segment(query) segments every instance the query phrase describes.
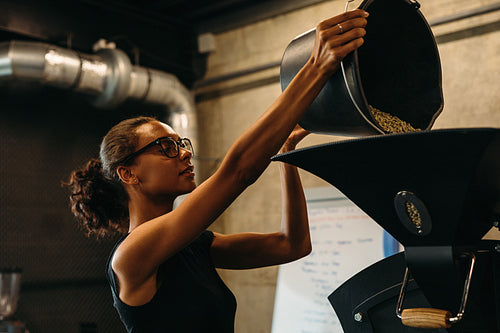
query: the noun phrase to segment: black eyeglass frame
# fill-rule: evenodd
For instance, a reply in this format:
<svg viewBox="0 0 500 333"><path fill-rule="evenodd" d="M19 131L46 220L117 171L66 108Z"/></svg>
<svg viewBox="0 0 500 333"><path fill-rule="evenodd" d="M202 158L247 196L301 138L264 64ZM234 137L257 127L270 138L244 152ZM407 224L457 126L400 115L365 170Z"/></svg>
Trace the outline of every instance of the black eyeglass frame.
<svg viewBox="0 0 500 333"><path fill-rule="evenodd" d="M132 153L127 156L122 160L121 164L125 164L127 163L148 149L156 145L159 145L163 154L169 158L177 158L180 152L180 147L188 151L192 154L194 154L194 149L191 142L189 138L180 138L177 140L175 140L171 137L167 136L165 137L161 137L156 139L148 144L142 148ZM161 143L165 139L174 142L176 147L176 154L172 156L169 156ZM186 149L186 141L191 149Z"/></svg>

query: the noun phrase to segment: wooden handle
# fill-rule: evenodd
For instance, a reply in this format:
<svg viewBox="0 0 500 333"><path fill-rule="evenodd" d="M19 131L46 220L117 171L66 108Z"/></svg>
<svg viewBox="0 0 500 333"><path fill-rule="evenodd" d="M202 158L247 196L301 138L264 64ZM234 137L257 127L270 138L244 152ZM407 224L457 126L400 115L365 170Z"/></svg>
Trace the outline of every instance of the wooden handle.
<svg viewBox="0 0 500 333"><path fill-rule="evenodd" d="M419 328L429 329L442 328L449 328L452 324L448 321L452 316L450 312L445 310L436 309L430 308L413 308L403 310L401 316L402 323L407 326Z"/></svg>

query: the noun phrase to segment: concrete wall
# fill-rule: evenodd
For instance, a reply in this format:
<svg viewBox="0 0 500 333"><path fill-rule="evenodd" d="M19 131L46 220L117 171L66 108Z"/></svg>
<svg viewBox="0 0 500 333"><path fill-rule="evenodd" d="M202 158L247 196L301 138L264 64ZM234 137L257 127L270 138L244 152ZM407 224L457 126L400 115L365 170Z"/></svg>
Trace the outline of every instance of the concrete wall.
<svg viewBox="0 0 500 333"><path fill-rule="evenodd" d="M500 12L491 13L432 28L437 40L442 64L445 107L433 128L478 127L500 127L500 93ZM279 81L279 68L275 66L259 72L197 89L196 94L200 120L200 149L201 157L197 162L199 170L205 178L214 171L230 145L274 100L281 92ZM346 1L331 1L279 16L215 36L216 50L208 56L207 79L251 68L279 62L288 43L299 34L312 28L320 21L343 11ZM226 233L233 233L245 231L270 232L280 229L280 191L277 165L272 164L259 180L237 199L213 226L213 230ZM221 271L221 275L238 299L238 308L236 320L236 333L270 332L271 328L276 280L278 267L244 271ZM421 10L428 21L497 2L494 0L420 0ZM304 187L309 188L328 185L322 180L301 170ZM338 137L311 135L300 146L307 146L342 139Z"/></svg>

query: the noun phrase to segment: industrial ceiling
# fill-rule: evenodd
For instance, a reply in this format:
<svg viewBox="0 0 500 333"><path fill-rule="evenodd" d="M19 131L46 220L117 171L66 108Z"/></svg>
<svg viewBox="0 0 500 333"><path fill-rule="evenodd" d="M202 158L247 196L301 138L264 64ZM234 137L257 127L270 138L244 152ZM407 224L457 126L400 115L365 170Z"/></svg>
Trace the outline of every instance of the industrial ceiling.
<svg viewBox="0 0 500 333"><path fill-rule="evenodd" d="M197 37L204 33L218 33L310 5L324 0L177 0L75 0L71 1L53 0L0 0L0 42L16 39L33 40L65 47L92 54L92 47L96 41L102 38L111 41L128 54L132 62L138 65L154 68L176 75L188 88L204 76L206 55L198 53Z"/></svg>

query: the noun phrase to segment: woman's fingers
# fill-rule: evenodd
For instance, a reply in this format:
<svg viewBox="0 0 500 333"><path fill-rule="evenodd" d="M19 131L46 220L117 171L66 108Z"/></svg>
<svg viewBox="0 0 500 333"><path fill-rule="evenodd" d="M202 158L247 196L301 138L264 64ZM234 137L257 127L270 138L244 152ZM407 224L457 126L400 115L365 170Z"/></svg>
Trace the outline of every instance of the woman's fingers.
<svg viewBox="0 0 500 333"><path fill-rule="evenodd" d="M351 28L345 28L348 30L344 30L341 34L338 29L333 28L319 32L320 36L319 37L324 43L329 45L330 47L334 47L343 45L353 40L364 37L366 33L365 29L361 27L355 27Z"/></svg>
<svg viewBox="0 0 500 333"><path fill-rule="evenodd" d="M365 28L367 24L367 20L364 18L355 18L343 22L336 25L322 28L317 30L317 34L319 34L322 40L326 42L331 39L337 36L341 35L345 35L341 42L345 43L352 39L363 37L365 34ZM352 31L353 33L348 34Z"/></svg>
<svg viewBox="0 0 500 333"><path fill-rule="evenodd" d="M311 57L311 61L327 72L334 72L342 60L347 54L360 47L364 42L363 38L366 33L364 28L367 24L366 18L369 14L362 10L357 9L339 15L319 23L316 29L316 38L315 43Z"/></svg>
<svg viewBox="0 0 500 333"><path fill-rule="evenodd" d="M338 34L346 33L347 32L351 30L361 28L365 28L367 24L367 19L365 18L355 18L353 19L347 20L340 23L334 26L331 30L333 30Z"/></svg>
<svg viewBox="0 0 500 333"><path fill-rule="evenodd" d="M331 18L325 20L321 22L318 26L320 29L325 28L337 26L337 24L341 24L346 22L347 21L358 18L365 18L369 16L368 12L365 11L360 9L357 9L343 13Z"/></svg>
<svg viewBox="0 0 500 333"><path fill-rule="evenodd" d="M362 46L364 42L364 38L356 38L358 39L351 40L347 43L343 45L339 48L337 52L338 56L341 60L347 56L348 54Z"/></svg>

